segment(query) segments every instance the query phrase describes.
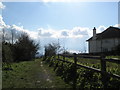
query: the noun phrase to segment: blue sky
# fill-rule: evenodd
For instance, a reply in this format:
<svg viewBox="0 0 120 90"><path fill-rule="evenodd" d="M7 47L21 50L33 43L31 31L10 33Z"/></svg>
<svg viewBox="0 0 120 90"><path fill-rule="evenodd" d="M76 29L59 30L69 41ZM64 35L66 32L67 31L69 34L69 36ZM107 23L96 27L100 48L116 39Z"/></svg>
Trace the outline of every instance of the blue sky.
<svg viewBox="0 0 120 90"><path fill-rule="evenodd" d="M17 25L23 25L25 29L26 28L32 30L36 29L40 27L46 28L50 27L56 29L71 29L76 26L87 27L93 28L91 27L97 27L101 25L107 26L116 24L117 22L118 24L118 3L116 2L89 2L65 3L60 3L56 2L52 3L34 2L4 2L6 3L2 3L7 7L4 9L2 14L5 22L10 25L14 24Z"/></svg>
<svg viewBox="0 0 120 90"><path fill-rule="evenodd" d="M4 24L5 27L7 32L9 32L6 37L11 38L10 30L12 29L16 30L17 33L20 33L20 31L24 31L28 33L33 40L34 38L36 42L41 42L42 52L44 52L44 45L45 45L51 42L58 42L58 38L61 45L61 47L65 47L68 51L83 52L88 51L88 47L86 41L86 40L92 36L92 31L93 27L96 27L98 33L102 32L104 30L110 26L116 26L117 23L118 25L118 3L116 2L4 2L2 6L3 7L4 5L4 8L2 8L2 15L0 18L0 24Z"/></svg>

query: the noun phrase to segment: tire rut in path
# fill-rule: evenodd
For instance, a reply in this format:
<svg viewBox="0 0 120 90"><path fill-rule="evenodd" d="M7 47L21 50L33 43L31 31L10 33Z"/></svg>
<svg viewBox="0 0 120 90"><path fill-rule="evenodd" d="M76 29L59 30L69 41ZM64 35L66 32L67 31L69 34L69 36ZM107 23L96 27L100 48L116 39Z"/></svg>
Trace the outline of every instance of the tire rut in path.
<svg viewBox="0 0 120 90"><path fill-rule="evenodd" d="M52 84L53 80L52 82L52 77L51 77L49 72L45 69L42 61L40 63L41 70L42 68L42 73L40 77L41 78L47 83L50 85L45 87L49 88L54 88L55 87L53 83ZM36 81L39 83L40 83L40 81ZM42 83L42 82L41 81L41 83Z"/></svg>

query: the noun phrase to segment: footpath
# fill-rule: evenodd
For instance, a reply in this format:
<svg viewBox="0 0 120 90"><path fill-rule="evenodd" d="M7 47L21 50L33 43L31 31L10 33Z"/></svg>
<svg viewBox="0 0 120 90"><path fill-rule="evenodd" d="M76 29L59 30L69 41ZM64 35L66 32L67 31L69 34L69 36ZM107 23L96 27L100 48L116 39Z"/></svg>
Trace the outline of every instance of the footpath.
<svg viewBox="0 0 120 90"><path fill-rule="evenodd" d="M18 63L15 63L11 64L11 68L10 70L6 70L7 65L3 65L2 78L2 88L70 88L70 86L63 81L60 77L56 76L55 71L54 73L53 68L50 67L41 60L39 59L34 60L36 61L26 61Z"/></svg>

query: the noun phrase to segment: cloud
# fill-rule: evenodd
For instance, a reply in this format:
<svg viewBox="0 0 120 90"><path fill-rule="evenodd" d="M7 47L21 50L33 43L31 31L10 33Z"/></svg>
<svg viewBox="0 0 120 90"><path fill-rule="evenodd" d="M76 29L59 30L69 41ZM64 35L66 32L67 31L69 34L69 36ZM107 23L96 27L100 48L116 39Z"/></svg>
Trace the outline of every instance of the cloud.
<svg viewBox="0 0 120 90"><path fill-rule="evenodd" d="M68 31L61 31L61 35L64 36L69 36L68 33Z"/></svg>
<svg viewBox="0 0 120 90"><path fill-rule="evenodd" d="M5 21L4 23L3 18L0 14L0 42L2 39L2 30L4 27L5 25L6 27Z"/></svg>
<svg viewBox="0 0 120 90"><path fill-rule="evenodd" d="M0 26L6 26L5 21L4 23L3 18L0 14Z"/></svg>
<svg viewBox="0 0 120 90"><path fill-rule="evenodd" d="M44 32L40 35L44 37L48 37L52 36L52 33L51 32Z"/></svg>
<svg viewBox="0 0 120 90"><path fill-rule="evenodd" d="M27 29L24 29L23 26L12 25L10 29L13 30L14 30L14 31L17 39L23 32L28 34L30 37L31 38L33 39L37 39L38 37L38 32L34 31L31 31ZM17 36L18 36L18 37L17 38Z"/></svg>
<svg viewBox="0 0 120 90"><path fill-rule="evenodd" d="M106 27L104 26L99 26L96 31L98 33L100 33L106 29Z"/></svg>
<svg viewBox="0 0 120 90"><path fill-rule="evenodd" d="M120 28L120 24L115 24L114 27L116 27Z"/></svg>
<svg viewBox="0 0 120 90"><path fill-rule="evenodd" d="M4 29L5 40L10 41L11 41L12 36L12 32L14 36L13 36L15 41L16 40L20 37L20 35L23 33L27 33L30 37L30 38L34 39L34 40L38 38L38 32L34 31L31 31L23 28L23 26L12 25L10 26L11 25L6 25L4 21L3 20L2 16L0 14L0 27L1 31L0 29L1 34L0 34L1 36Z"/></svg>
<svg viewBox="0 0 120 90"><path fill-rule="evenodd" d="M59 38L81 38L85 36L89 36L90 33L88 32L90 31L89 28L79 27L75 27L72 29L65 29L59 30L49 29L45 29L41 28L37 30L39 30L39 36L42 37L46 37Z"/></svg>
<svg viewBox="0 0 120 90"><path fill-rule="evenodd" d="M15 38L18 38L23 32L28 33L28 34L31 38L36 40L40 38L56 39L60 38L62 39L63 37L63 39L67 38L72 39L70 38L74 39L76 38L81 39L85 41L90 37L92 36L93 32L93 30L89 28L83 27L74 27L71 29L53 30L55 29L50 28L48 29L40 28L37 30L32 31L34 30L23 29L25 28L23 26L11 25L13 26L6 25L4 21L3 20L2 16L0 14L0 25L4 25L4 27L6 31L6 37L7 35L9 36L8 39L11 35L11 30L13 30L15 35L16 35ZM106 27L104 26L100 26L95 29L97 29L97 33L99 33L106 29Z"/></svg>
<svg viewBox="0 0 120 90"><path fill-rule="evenodd" d="M91 29L92 28L80 27L75 27L71 29L68 29L56 30L49 28L50 29L46 29L42 28L38 29L39 35L39 37L44 38L88 38L92 36L93 34L93 28ZM106 29L106 27L101 25L102 26L97 27L96 30L97 33L100 33Z"/></svg>
<svg viewBox="0 0 120 90"><path fill-rule="evenodd" d="M52 29L49 29L39 28L38 31L39 38L40 37L48 38L46 37L50 38L48 37L54 37L55 34L56 36L56 31Z"/></svg>
<svg viewBox="0 0 120 90"><path fill-rule="evenodd" d="M0 2L0 9L4 9L6 6L2 4L4 3Z"/></svg>
<svg viewBox="0 0 120 90"><path fill-rule="evenodd" d="M70 34L71 33L73 37L82 37L86 35L89 35L88 31L89 29L88 28L80 27L75 27L71 30Z"/></svg>
<svg viewBox="0 0 120 90"><path fill-rule="evenodd" d="M76 50L67 50L71 53L76 53L77 54L81 52L77 50Z"/></svg>

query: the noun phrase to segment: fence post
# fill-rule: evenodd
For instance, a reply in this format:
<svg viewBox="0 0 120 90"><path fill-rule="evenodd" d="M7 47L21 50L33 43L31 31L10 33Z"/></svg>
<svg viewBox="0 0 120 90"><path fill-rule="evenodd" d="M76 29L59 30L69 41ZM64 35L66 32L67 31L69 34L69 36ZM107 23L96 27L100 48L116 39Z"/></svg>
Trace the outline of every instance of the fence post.
<svg viewBox="0 0 120 90"><path fill-rule="evenodd" d="M106 80L107 76L105 72L106 72L106 61L104 60L105 56L103 55L101 55L101 72L102 78L103 88L106 88L107 86L107 81Z"/></svg>
<svg viewBox="0 0 120 90"><path fill-rule="evenodd" d="M45 61L47 57L46 53L43 57L43 61Z"/></svg>
<svg viewBox="0 0 120 90"><path fill-rule="evenodd" d="M73 84L73 89L76 90L77 77L77 60L76 53L73 53L74 57L74 73L73 71L74 75Z"/></svg>
<svg viewBox="0 0 120 90"><path fill-rule="evenodd" d="M63 60L65 60L65 56L63 54Z"/></svg>
<svg viewBox="0 0 120 90"><path fill-rule="evenodd" d="M59 53L58 55L58 60L59 58Z"/></svg>

